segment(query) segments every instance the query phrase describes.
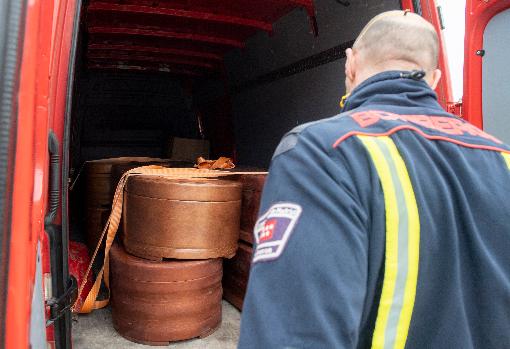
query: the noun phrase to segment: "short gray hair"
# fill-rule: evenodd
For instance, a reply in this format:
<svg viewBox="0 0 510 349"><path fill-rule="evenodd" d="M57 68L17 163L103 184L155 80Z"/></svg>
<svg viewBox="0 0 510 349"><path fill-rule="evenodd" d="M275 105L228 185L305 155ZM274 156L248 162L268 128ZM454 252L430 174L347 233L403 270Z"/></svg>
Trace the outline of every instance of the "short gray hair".
<svg viewBox="0 0 510 349"><path fill-rule="evenodd" d="M371 63L377 66L384 66L385 62L397 60L404 61L415 64L427 71L436 69L438 65L439 47L439 43L438 36L434 27L427 21L420 16L413 13L409 13L404 11L389 11L381 14L375 17L367 24L358 37L354 44L353 49L360 52Z"/></svg>

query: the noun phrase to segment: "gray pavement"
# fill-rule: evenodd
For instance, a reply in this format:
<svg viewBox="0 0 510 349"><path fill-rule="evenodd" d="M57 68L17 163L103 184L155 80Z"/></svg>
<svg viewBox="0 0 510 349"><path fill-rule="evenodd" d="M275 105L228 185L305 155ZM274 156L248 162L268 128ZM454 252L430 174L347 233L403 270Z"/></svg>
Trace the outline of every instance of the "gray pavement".
<svg viewBox="0 0 510 349"><path fill-rule="evenodd" d="M111 319L111 312L109 307L103 309L97 310L90 314L77 316L77 321L73 321L73 349L133 349L152 348L152 347L131 342L125 339L114 330ZM163 348L188 349L225 349L236 348L237 342L239 337L240 323L240 312L227 302L223 301L223 318L221 326L218 330L209 336L203 339L197 339L170 344Z"/></svg>

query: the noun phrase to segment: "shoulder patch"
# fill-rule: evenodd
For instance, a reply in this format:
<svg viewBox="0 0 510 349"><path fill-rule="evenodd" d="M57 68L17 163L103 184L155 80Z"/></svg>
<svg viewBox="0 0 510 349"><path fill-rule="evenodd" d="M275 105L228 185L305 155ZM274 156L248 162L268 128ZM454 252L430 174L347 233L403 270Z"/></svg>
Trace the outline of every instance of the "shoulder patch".
<svg viewBox="0 0 510 349"><path fill-rule="evenodd" d="M254 234L257 245L253 259L253 263L264 261L269 261L277 259L282 253L287 243L302 212L301 206L293 203L279 203L270 207L267 212L262 215L258 220L255 226Z"/></svg>

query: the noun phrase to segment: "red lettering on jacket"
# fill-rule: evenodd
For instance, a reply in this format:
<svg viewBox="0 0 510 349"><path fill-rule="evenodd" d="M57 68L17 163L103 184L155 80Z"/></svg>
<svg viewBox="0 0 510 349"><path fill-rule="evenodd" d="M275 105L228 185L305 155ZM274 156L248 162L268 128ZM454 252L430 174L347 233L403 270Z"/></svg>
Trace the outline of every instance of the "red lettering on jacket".
<svg viewBox="0 0 510 349"><path fill-rule="evenodd" d="M424 127L429 128L434 128L431 118L424 115L409 115L407 117L409 121Z"/></svg>
<svg viewBox="0 0 510 349"><path fill-rule="evenodd" d="M380 117L374 113L369 112L365 112L363 113L353 113L351 116L360 126L364 128L372 125L376 123L380 120Z"/></svg>
<svg viewBox="0 0 510 349"><path fill-rule="evenodd" d="M351 114L352 119L357 122L359 126L365 128L373 125L377 123L381 120L393 121L398 120L415 124L423 127L450 135L463 135L467 134L478 137L484 138L499 144L503 143L493 136L488 134L472 125L459 119L449 117L421 115L402 115L381 111L364 111Z"/></svg>

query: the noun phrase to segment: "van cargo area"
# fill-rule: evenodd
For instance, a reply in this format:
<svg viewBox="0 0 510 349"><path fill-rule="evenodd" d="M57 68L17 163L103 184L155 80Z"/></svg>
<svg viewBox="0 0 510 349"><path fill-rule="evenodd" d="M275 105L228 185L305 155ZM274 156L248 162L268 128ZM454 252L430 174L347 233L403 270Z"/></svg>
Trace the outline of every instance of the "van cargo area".
<svg viewBox="0 0 510 349"><path fill-rule="evenodd" d="M71 183L69 212L71 240L88 244L90 255L102 229L91 235L91 225L102 226L108 216L112 197L91 209L91 197L102 201L98 196L106 185L100 172L91 172L89 165L97 160L123 157L152 159L139 162L153 164L170 163L172 167L192 167L198 155L211 159L229 156L240 170L267 171L273 153L283 135L298 125L339 114L339 100L344 92L344 74L345 52L370 18L381 12L401 8L399 0L374 0L352 1L328 0L89 0L84 3L81 14L75 64L70 147L70 173ZM112 324L111 311L109 307L87 314L74 315L73 338L75 348L138 348L144 345L130 342L115 331ZM238 301L222 300L222 322L220 327L208 337L170 343L171 348L235 348L239 337L240 315ZM248 236L239 251L251 251ZM228 292L237 293L233 282ZM157 215L146 219L158 220ZM93 269L98 272L100 262ZM223 277L231 271L224 270ZM89 181L95 175L96 182Z"/></svg>

